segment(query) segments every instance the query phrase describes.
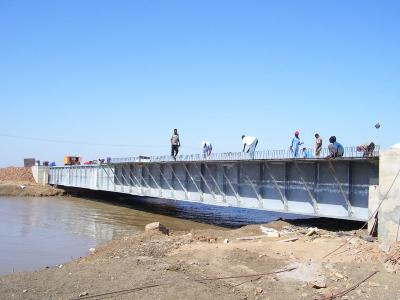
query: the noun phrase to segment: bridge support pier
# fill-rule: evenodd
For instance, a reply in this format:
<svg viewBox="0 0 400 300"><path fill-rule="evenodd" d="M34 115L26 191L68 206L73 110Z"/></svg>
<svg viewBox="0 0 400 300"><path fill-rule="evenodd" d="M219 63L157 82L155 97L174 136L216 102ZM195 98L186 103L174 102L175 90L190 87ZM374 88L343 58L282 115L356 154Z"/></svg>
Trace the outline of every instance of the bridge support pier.
<svg viewBox="0 0 400 300"><path fill-rule="evenodd" d="M400 148L391 148L381 152L380 158L379 175L379 202L383 201L379 210L378 217L378 236L382 249L387 251L396 241L400 241Z"/></svg>

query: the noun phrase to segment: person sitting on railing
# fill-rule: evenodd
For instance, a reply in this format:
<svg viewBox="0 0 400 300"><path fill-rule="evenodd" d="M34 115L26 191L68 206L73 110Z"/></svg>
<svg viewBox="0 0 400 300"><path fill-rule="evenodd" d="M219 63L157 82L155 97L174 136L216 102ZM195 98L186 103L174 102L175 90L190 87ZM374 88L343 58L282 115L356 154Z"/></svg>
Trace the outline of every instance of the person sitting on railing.
<svg viewBox="0 0 400 300"><path fill-rule="evenodd" d="M300 146L305 143L302 143L300 140L299 133L300 135L299 131L295 131L294 136L291 142L290 149L290 150L292 154L295 158L299 156Z"/></svg>
<svg viewBox="0 0 400 300"><path fill-rule="evenodd" d="M255 137L250 136L242 135L242 141L244 145L243 148L242 152L248 153L250 154L250 158L253 159L255 150L258 144L258 139Z"/></svg>
<svg viewBox="0 0 400 300"><path fill-rule="evenodd" d="M212 149L212 145L209 141L205 140L202 143L203 154L203 158L205 159L211 155Z"/></svg>
<svg viewBox="0 0 400 300"><path fill-rule="evenodd" d="M344 153L344 147L338 142L337 141L335 136L331 136L329 140L330 144L328 145L329 153L328 158L332 158L343 157Z"/></svg>
<svg viewBox="0 0 400 300"><path fill-rule="evenodd" d="M358 146L357 146L356 150L363 153L363 157L372 157L375 149L375 143L373 142L369 142L362 144Z"/></svg>

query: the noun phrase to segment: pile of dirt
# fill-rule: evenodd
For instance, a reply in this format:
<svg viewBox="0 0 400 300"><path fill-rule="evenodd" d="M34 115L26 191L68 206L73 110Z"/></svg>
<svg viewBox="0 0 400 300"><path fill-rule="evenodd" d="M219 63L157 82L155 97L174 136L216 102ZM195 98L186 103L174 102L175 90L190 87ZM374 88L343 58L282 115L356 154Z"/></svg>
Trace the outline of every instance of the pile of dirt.
<svg viewBox="0 0 400 300"><path fill-rule="evenodd" d="M8 167L6 168L1 168L0 171L0 182L18 182L31 183L35 183L35 181L32 174L31 168L19 167Z"/></svg>
<svg viewBox="0 0 400 300"><path fill-rule="evenodd" d="M32 174L31 168L17 167L9 167L5 168L0 168L0 196L27 196L34 197L49 196L53 196L64 195L65 191L61 189L55 188L51 186L45 185L38 185L35 181Z"/></svg>

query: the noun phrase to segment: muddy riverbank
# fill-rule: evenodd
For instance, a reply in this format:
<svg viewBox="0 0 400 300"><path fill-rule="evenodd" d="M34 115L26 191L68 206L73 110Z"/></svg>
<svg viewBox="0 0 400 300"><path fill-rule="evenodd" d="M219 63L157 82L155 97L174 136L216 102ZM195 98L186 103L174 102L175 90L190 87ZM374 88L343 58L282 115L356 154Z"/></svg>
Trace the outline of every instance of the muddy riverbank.
<svg viewBox="0 0 400 300"><path fill-rule="evenodd" d="M34 184L28 184L12 182L0 182L0 196L8 196L31 197L41 197L60 196L66 194L64 190L50 186L45 186Z"/></svg>
<svg viewBox="0 0 400 300"><path fill-rule="evenodd" d="M399 251L388 254L380 252L376 241L365 241L362 237L365 232L335 232L321 229L315 230L311 235L307 224L294 224L278 221L262 227L253 225L234 230L212 230L173 231L169 236L156 233L137 233L114 240L97 249L87 257L76 260L63 266L45 269L35 272L8 275L0 278L0 297L4 299L105 299L152 299L283 299L332 299L340 294L343 299L397 299L400 294ZM325 259L324 256L345 243L342 248Z"/></svg>
<svg viewBox="0 0 400 300"><path fill-rule="evenodd" d="M45 186L36 184L32 175L31 168L15 167L10 167L6 168L0 168L0 196L10 196L33 197L58 196L66 194L64 190L50 186Z"/></svg>

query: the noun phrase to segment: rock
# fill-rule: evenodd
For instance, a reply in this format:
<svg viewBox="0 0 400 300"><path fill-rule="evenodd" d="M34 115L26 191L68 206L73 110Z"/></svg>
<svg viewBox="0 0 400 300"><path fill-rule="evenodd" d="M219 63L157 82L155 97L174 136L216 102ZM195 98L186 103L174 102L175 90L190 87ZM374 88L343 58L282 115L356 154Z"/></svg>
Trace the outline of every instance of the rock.
<svg viewBox="0 0 400 300"><path fill-rule="evenodd" d="M256 290L256 294L259 294L263 293L263 289L261 287L257 287Z"/></svg>
<svg viewBox="0 0 400 300"><path fill-rule="evenodd" d="M150 223L145 226L145 232L148 233L161 233L167 235L169 235L169 229L165 226L159 222L152 222L154 223Z"/></svg>
<svg viewBox="0 0 400 300"><path fill-rule="evenodd" d="M92 253L96 251L96 249L95 248L91 248L90 247L89 252L93 252Z"/></svg>
<svg viewBox="0 0 400 300"><path fill-rule="evenodd" d="M324 299L327 299L328 300L333 298L334 296L332 292L330 291L328 291L323 294Z"/></svg>
<svg viewBox="0 0 400 300"><path fill-rule="evenodd" d="M85 292L80 293L79 296L80 298L85 296L89 295L89 293L85 291Z"/></svg>
<svg viewBox="0 0 400 300"><path fill-rule="evenodd" d="M369 235L364 235L366 236L361 236L360 238L365 241L368 242L374 242L375 239L373 237Z"/></svg>
<svg viewBox="0 0 400 300"><path fill-rule="evenodd" d="M323 289L327 287L326 281L324 277L321 276L321 277L314 281L309 283L310 287L311 287L315 289Z"/></svg>
<svg viewBox="0 0 400 300"><path fill-rule="evenodd" d="M29 291L26 289L25 289L21 292L26 293Z"/></svg>
<svg viewBox="0 0 400 300"><path fill-rule="evenodd" d="M230 242L229 239L225 239L223 242L224 244L228 244Z"/></svg>

